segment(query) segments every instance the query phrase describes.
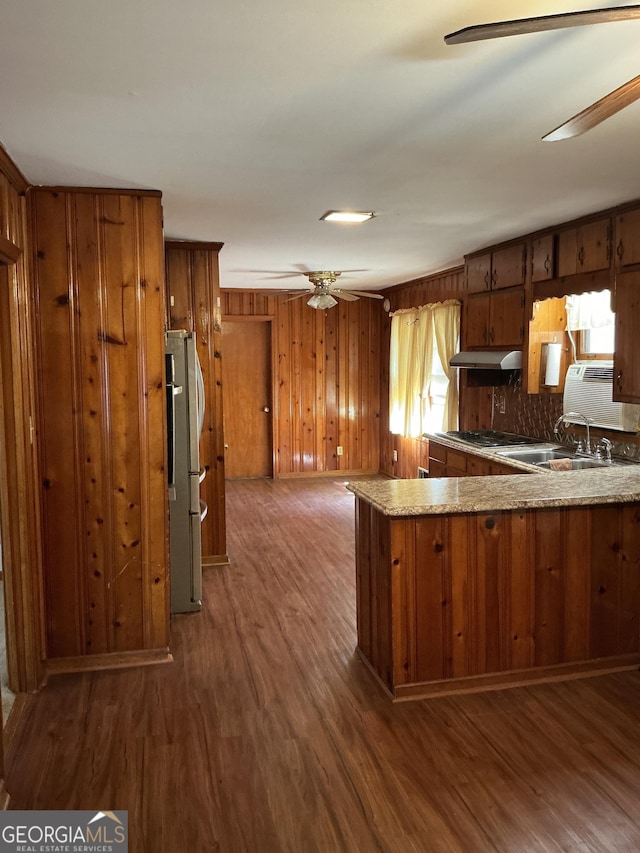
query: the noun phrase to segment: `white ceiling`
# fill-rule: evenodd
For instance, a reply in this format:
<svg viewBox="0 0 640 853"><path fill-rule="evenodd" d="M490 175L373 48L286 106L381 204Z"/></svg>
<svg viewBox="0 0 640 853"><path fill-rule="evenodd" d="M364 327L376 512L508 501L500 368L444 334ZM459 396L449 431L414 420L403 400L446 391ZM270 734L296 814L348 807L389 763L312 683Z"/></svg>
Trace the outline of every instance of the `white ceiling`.
<svg viewBox="0 0 640 853"><path fill-rule="evenodd" d="M464 26L496 20L593 8L594 3L571 0L447 0L225 0L3 0L0 31L0 140L32 183L151 188L163 191L166 237L225 242L220 258L222 287L264 288L306 284L305 278L283 280L268 272L321 268L365 270L343 276L342 286L379 288L458 264L465 252L640 196L640 101L580 138L543 144L541 136L598 98L640 73L640 20L447 47L442 36ZM336 208L375 209L377 218L361 226L342 226L318 221L325 211Z"/></svg>

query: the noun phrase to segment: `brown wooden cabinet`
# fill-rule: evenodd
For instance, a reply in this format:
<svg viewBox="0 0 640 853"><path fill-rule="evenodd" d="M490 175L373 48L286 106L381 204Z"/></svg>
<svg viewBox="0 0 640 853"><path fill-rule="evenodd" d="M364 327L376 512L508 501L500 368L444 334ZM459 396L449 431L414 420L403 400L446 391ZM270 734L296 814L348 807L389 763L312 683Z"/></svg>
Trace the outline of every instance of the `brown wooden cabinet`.
<svg viewBox="0 0 640 853"><path fill-rule="evenodd" d="M525 299L523 288L514 288L509 290L501 290L485 294L470 294L466 299L465 321L463 333L463 348L468 349L483 347L521 347L524 342L524 321Z"/></svg>
<svg viewBox="0 0 640 853"><path fill-rule="evenodd" d="M622 213L616 217L615 232L615 264L618 269L623 269L633 266L640 265L640 208Z"/></svg>
<svg viewBox="0 0 640 853"><path fill-rule="evenodd" d="M532 241L531 250L531 281L534 283L553 279L556 273L556 241L554 233L551 233L537 238Z"/></svg>
<svg viewBox="0 0 640 853"><path fill-rule="evenodd" d="M462 449L453 449L433 439L429 439L429 478L442 477L485 476L490 475L506 475L524 473L506 463L502 464Z"/></svg>
<svg viewBox="0 0 640 853"><path fill-rule="evenodd" d="M558 236L558 276L561 277L609 269L611 259L611 222L609 217L593 221L560 232Z"/></svg>
<svg viewBox="0 0 640 853"><path fill-rule="evenodd" d="M640 270L621 273L617 274L615 287L616 305L616 319L614 369L614 400L623 402L640 403L640 359L638 355L638 341L640 337Z"/></svg>
<svg viewBox="0 0 640 853"><path fill-rule="evenodd" d="M522 242L504 248L470 257L466 260L467 288L470 293L508 288L524 284L526 267L526 243Z"/></svg>

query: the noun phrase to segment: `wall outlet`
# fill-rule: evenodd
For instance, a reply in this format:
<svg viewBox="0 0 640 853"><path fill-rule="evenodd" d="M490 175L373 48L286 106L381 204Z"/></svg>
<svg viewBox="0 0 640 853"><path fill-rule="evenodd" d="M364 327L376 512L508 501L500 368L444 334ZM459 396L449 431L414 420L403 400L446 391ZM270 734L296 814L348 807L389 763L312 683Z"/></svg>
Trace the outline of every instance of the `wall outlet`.
<svg viewBox="0 0 640 853"><path fill-rule="evenodd" d="M397 450L394 449L392 453L392 460L393 462L397 462L398 460L398 454Z"/></svg>
<svg viewBox="0 0 640 853"><path fill-rule="evenodd" d="M494 399L494 410L500 414L506 414L506 399L505 395L503 391L499 391L495 392Z"/></svg>
<svg viewBox="0 0 640 853"><path fill-rule="evenodd" d="M342 456L343 454L343 447L341 446L337 446L336 448L336 452L337 456Z"/></svg>

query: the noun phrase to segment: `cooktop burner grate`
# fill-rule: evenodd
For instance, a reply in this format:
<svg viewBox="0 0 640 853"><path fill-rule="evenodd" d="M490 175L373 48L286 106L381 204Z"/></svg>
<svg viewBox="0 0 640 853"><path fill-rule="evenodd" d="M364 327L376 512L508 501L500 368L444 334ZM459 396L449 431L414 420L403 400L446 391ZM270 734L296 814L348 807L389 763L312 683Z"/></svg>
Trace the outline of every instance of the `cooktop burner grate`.
<svg viewBox="0 0 640 853"><path fill-rule="evenodd" d="M456 439L480 446L490 447L495 446L511 446L537 444L541 442L541 439L493 430L471 430L469 431L451 431L443 434L451 438Z"/></svg>

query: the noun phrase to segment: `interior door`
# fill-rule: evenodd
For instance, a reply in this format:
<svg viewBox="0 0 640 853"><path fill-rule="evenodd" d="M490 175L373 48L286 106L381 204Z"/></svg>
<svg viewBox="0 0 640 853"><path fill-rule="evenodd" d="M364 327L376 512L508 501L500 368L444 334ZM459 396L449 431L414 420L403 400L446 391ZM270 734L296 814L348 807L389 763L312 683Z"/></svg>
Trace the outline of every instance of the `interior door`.
<svg viewBox="0 0 640 853"><path fill-rule="evenodd" d="M227 478L264 478L273 476L272 420L271 407L271 321L225 320L222 325L222 342L223 407L225 446L225 470Z"/></svg>

